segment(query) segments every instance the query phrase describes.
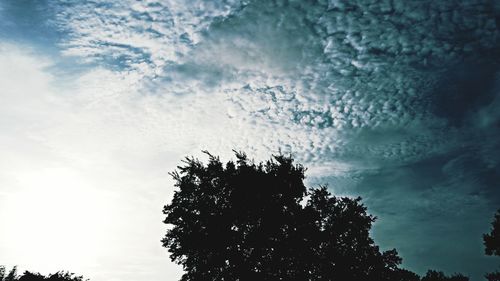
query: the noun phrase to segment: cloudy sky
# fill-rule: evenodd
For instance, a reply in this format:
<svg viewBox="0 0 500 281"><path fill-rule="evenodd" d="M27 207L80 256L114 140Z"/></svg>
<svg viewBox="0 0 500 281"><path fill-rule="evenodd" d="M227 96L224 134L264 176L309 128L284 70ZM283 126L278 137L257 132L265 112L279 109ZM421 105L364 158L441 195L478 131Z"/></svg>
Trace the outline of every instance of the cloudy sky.
<svg viewBox="0 0 500 281"><path fill-rule="evenodd" d="M161 210L174 192L169 174L185 155L199 155L203 148L229 161L232 149L244 150L257 161L279 151L290 152L306 166L309 186L327 182L335 195L362 196L371 213L379 217L372 234L382 249L397 248L404 261L402 266L422 274L429 268L466 274L479 281L484 273L496 269L500 261L483 256L482 237L500 204L500 2L493 0L434 1L364 0L209 0L110 0L74 1L0 0L0 264L44 272L67 269L97 281L176 280L181 276L180 268L171 263L160 242L165 231Z"/></svg>

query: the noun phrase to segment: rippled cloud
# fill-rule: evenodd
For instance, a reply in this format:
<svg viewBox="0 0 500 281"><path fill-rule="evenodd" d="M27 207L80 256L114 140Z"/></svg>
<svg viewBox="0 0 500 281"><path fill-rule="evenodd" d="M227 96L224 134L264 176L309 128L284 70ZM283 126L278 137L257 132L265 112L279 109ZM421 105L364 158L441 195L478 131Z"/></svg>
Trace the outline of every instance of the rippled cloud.
<svg viewBox="0 0 500 281"><path fill-rule="evenodd" d="M381 218L375 230L383 246L400 248L408 265L419 272L433 266L422 261L432 261L439 267L452 272L465 268L477 278L490 265L479 256L480 244L472 244L465 250L475 262L463 266L452 246L439 248L448 255L444 264L433 248L446 242L446 235L454 235L454 240L478 239L488 226L486 221L500 202L498 190L500 119L498 112L500 84L499 26L500 5L488 0L454 1L244 1L176 1L61 1L35 6L47 16L41 18L63 60L70 60L84 69L71 79L64 103L69 102L76 130L66 126L49 128L41 134L51 146L77 154L71 159L85 159L90 155L110 155L135 167L131 159L141 158L145 167L159 162L171 166L153 157L156 152L170 157L173 163L186 154L199 155L200 150L207 149L226 158L231 157L231 149L245 150L257 159L267 158L270 153L291 152L308 167L310 183L330 182L332 189L341 194L363 196L371 210ZM75 151L69 145L83 140L93 144ZM410 238L396 235L402 229L408 229ZM64 72L64 66L56 62L52 69ZM447 224L437 234L432 232L438 224ZM433 235L437 237L426 243L418 241ZM13 8L0 2L0 11ZM429 224L410 226L413 221ZM0 30L7 30L7 25L0 25ZM149 156L140 158L141 150Z"/></svg>

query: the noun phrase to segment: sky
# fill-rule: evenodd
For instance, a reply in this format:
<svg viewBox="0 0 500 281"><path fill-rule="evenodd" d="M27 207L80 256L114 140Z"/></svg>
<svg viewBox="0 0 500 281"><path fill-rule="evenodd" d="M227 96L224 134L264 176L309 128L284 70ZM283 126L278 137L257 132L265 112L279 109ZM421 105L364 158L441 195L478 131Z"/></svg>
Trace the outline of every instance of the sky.
<svg viewBox="0 0 500 281"><path fill-rule="evenodd" d="M232 149L241 150L258 161L280 151L291 154L307 168L307 185L328 184L334 195L361 196L369 211L378 217L371 234L382 250L397 248L405 267L422 275L428 268L469 275L472 281L483 280L484 273L498 269L499 259L484 256L482 234L488 232L495 211L500 207L500 2L492 0L437 1L359 0L204 0L91 0L0 0L0 264L47 273L63 269L75 272L95 281L178 280L183 271L171 262L160 241L165 232L161 210L173 195L173 182L168 174L188 155L203 157L200 150L207 150L225 160L233 159Z"/></svg>

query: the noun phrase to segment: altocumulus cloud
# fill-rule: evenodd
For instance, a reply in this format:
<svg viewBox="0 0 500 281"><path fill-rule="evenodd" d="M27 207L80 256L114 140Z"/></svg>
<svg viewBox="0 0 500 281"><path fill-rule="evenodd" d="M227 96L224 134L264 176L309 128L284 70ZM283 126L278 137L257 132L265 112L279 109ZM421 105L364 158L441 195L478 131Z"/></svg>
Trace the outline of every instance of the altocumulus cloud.
<svg viewBox="0 0 500 281"><path fill-rule="evenodd" d="M246 150L260 160L279 150L292 153L309 168L310 183L328 182L338 194L363 195L371 211L381 217L373 232L382 245L399 249L407 266L420 272L430 267L471 274L476 280L493 266L492 261L482 258L480 235L487 230L491 215L500 202L498 189L500 68L499 64L499 29L500 5L488 0L457 1L223 1L56 1L47 5L52 17L47 20L61 35L57 42L62 55L71 57L88 66L88 70L70 83L73 90L65 100L76 123L45 130L46 142L70 155L75 161L95 157L92 163L121 163L115 172L138 170L134 186L140 186L141 178L162 175L156 164L171 168L182 155L199 153L201 148L228 157L232 148ZM158 188L145 201L154 202ZM78 151L68 145L80 143Z"/></svg>
<svg viewBox="0 0 500 281"><path fill-rule="evenodd" d="M225 99L228 117L238 116L239 121L264 127L277 125L281 143L262 143L268 150L289 145L309 159L349 156L354 153L399 161L413 161L425 155L451 148L449 134L442 131L454 120L453 111L447 116L447 108L454 108L450 86L461 80L450 78L450 69L463 68L464 72L470 71L466 62L480 62L474 67L481 68L495 57L498 37L495 9L489 1L478 1L456 5L447 1L414 3L354 1L307 2L255 1L194 1L180 3L175 1L115 2L101 1L97 3L58 5L61 10L58 16L65 28L71 28L70 36L62 43L67 53L120 66L143 75L145 87L159 94L197 95ZM378 134L385 130L396 137L379 139L365 146L359 136ZM295 144L296 135L286 137L286 133L305 131L309 137ZM342 133L353 137L357 147L343 145ZM492 75L497 70L492 66L486 75ZM451 80L442 87L442 80Z"/></svg>

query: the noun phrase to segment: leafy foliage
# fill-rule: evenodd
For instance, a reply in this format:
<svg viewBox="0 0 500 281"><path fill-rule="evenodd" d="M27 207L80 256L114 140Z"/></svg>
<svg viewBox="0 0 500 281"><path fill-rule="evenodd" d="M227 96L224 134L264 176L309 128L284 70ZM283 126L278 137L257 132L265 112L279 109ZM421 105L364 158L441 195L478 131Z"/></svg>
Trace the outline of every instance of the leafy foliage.
<svg viewBox="0 0 500 281"><path fill-rule="evenodd" d="M0 280L3 281L12 281L16 280L17 272L17 267L15 266L11 269L7 275L5 275L6 271L5 267L3 266L1 266L0 269Z"/></svg>
<svg viewBox="0 0 500 281"><path fill-rule="evenodd" d="M461 274L456 274L448 277L442 272L431 270L429 270L424 277L422 277L421 281L468 281L469 279L468 277L464 276Z"/></svg>
<svg viewBox="0 0 500 281"><path fill-rule="evenodd" d="M34 273L29 271L25 271L22 275L18 276L17 271L17 267L13 267L5 277L5 266L0 266L0 281L84 281L83 276L76 276L75 274L63 271L56 272L56 273L45 276L39 273Z"/></svg>
<svg viewBox="0 0 500 281"><path fill-rule="evenodd" d="M498 210L495 215L494 220L492 223L492 228L489 234L483 234L483 240L485 247L485 255L491 255L500 256L500 210ZM496 271L491 273L486 274L485 276L488 281L500 281L500 272Z"/></svg>
<svg viewBox="0 0 500 281"><path fill-rule="evenodd" d="M195 158L186 158L176 172L172 173L177 188L171 203L164 207L165 222L170 227L162 241L164 247L168 248L172 260L183 266L185 271L181 281L210 280L287 280L291 281L322 280L366 281L377 280L419 280L417 275L398 268L401 259L395 250L381 252L369 235L369 231L375 218L367 213L359 197L355 199L332 196L325 187L307 190L303 183L305 167L293 163L293 158L279 155L265 162L256 164L243 153L236 153L237 161L224 164L218 158L209 154L209 163L205 165Z"/></svg>
<svg viewBox="0 0 500 281"><path fill-rule="evenodd" d="M400 269L396 271L395 271L391 280L404 281L420 281L420 276L419 276L413 272L404 269Z"/></svg>
<svg viewBox="0 0 500 281"><path fill-rule="evenodd" d="M500 281L500 272L496 271L496 272L489 273L485 275L486 279L489 281Z"/></svg>
<svg viewBox="0 0 500 281"><path fill-rule="evenodd" d="M492 227L493 227L490 233L489 234L485 234L483 235L483 239L485 247L485 253L488 255L493 255L500 256L500 210L498 210L492 223Z"/></svg>
<svg viewBox="0 0 500 281"><path fill-rule="evenodd" d="M44 276L38 273L34 273L27 271L17 280L22 281L82 281L84 280L82 276L76 276L75 274L67 272L60 271L53 274L49 274L48 276Z"/></svg>

